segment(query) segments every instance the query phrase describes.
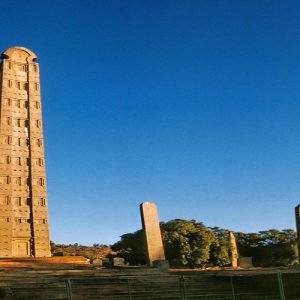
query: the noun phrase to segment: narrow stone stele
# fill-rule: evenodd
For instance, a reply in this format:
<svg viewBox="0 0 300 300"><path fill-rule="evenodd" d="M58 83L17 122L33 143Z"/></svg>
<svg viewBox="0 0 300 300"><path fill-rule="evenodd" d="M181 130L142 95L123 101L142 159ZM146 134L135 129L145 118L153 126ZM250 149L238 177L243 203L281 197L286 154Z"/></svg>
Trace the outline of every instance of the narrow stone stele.
<svg viewBox="0 0 300 300"><path fill-rule="evenodd" d="M299 252L298 257L298 261L300 264L300 257L299 259L300 255L300 204L295 207L295 214L296 224L297 238L298 254Z"/></svg>
<svg viewBox="0 0 300 300"><path fill-rule="evenodd" d="M233 233L231 231L229 234L230 243L231 257L231 263L232 267L236 268L238 265L238 253L236 239Z"/></svg>
<svg viewBox="0 0 300 300"><path fill-rule="evenodd" d="M161 233L160 229L158 216L157 209L155 204L150 202L143 202L140 206L141 216L145 239L146 248L147 256L147 261L149 266L153 266L153 262L157 262L156 263L160 261L161 263L165 262L165 255L163 246Z"/></svg>

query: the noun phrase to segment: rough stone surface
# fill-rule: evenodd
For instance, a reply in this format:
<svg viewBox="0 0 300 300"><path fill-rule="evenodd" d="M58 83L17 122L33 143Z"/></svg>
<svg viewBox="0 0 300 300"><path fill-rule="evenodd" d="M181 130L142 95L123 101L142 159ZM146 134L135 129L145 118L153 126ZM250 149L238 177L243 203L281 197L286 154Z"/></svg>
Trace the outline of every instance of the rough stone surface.
<svg viewBox="0 0 300 300"><path fill-rule="evenodd" d="M114 257L112 260L113 267L114 266L125 266L125 262L124 258L118 257Z"/></svg>
<svg viewBox="0 0 300 300"><path fill-rule="evenodd" d="M0 192L0 257L47 257L51 255L50 250L46 193L45 167L43 141L39 70L36 60L37 56L30 50L20 47L15 47L7 50L2 53L0 65Z"/></svg>
<svg viewBox="0 0 300 300"><path fill-rule="evenodd" d="M96 266L102 267L103 266L103 262L102 259L94 259L92 263L95 267Z"/></svg>
<svg viewBox="0 0 300 300"><path fill-rule="evenodd" d="M231 263L232 267L237 267L238 265L238 251L237 246L236 239L233 233L231 231L229 234L230 243L231 257Z"/></svg>
<svg viewBox="0 0 300 300"><path fill-rule="evenodd" d="M148 265L152 266L153 261L160 260L165 260L165 256L164 251L162 240L157 211L156 204L149 202L145 202L140 205L142 224L145 236L145 239L147 254Z"/></svg>
<svg viewBox="0 0 300 300"><path fill-rule="evenodd" d="M298 256L298 260L300 263L299 255L300 257L300 203L299 205L295 207L295 214L296 224L297 238L298 254L299 252Z"/></svg>
<svg viewBox="0 0 300 300"><path fill-rule="evenodd" d="M241 257L238 259L238 263L239 267L244 268L249 268L253 267L252 261L252 257Z"/></svg>

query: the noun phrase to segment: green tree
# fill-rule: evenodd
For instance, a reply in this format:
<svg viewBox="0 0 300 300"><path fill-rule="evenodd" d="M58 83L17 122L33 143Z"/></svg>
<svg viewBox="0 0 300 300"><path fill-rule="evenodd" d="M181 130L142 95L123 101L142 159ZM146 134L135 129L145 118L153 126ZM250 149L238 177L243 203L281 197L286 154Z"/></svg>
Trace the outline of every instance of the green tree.
<svg viewBox="0 0 300 300"><path fill-rule="evenodd" d="M210 250L210 261L213 265L218 266L225 266L230 264L231 262L230 242L229 241L229 232L228 230L217 227L210 228L214 233L216 237L215 241L212 244Z"/></svg>
<svg viewBox="0 0 300 300"><path fill-rule="evenodd" d="M271 229L266 231L260 231L261 236L263 243L264 253L266 257L268 257L274 267L275 266L285 265L292 264L296 261L297 257L297 253L296 234L294 231L289 229L285 230L279 231L275 229Z"/></svg>
<svg viewBox="0 0 300 300"><path fill-rule="evenodd" d="M280 231L275 229L269 229L271 230L261 231L258 233L251 233L247 234L243 233L238 233L237 238L241 257L242 256L252 256L254 265L267 267L272 266L276 266L287 265L296 263L298 252L297 254L296 234L294 230L288 229Z"/></svg>
<svg viewBox="0 0 300 300"><path fill-rule="evenodd" d="M189 221L180 219L176 219L165 223L161 222L161 227L164 244L165 246L166 256L172 266L180 266L201 267L209 263L210 253L210 248L212 244L216 240L215 234L201 223L198 223L194 220Z"/></svg>
<svg viewBox="0 0 300 300"><path fill-rule="evenodd" d="M191 220L174 219L168 222L163 222L160 224L166 256L172 266L202 267L208 264L212 265L223 266L229 265L231 261L230 254L229 231L218 227L208 228L201 223ZM254 233L234 233L237 239L239 256L251 256L255 266L274 266L287 265L295 263L297 259L297 252L296 235L295 231L289 229L280 231L273 229ZM113 251L118 251L120 256L124 257L130 264L146 264L144 235L142 229L132 233L128 233L121 236L121 240L112 246Z"/></svg>
<svg viewBox="0 0 300 300"><path fill-rule="evenodd" d="M145 245L143 230L139 230L133 233L128 233L121 236L121 240L110 247L114 251L119 251L118 255L123 258L132 265L137 265L141 264L142 265L146 264Z"/></svg>

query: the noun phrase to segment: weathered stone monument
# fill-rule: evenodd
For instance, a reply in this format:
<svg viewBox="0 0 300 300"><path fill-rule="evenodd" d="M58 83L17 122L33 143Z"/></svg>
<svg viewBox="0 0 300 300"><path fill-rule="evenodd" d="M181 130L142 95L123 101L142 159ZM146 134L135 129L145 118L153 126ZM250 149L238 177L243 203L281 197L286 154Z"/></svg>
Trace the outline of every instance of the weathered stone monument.
<svg viewBox="0 0 300 300"><path fill-rule="evenodd" d="M300 255L300 204L295 207L295 211L296 227L297 238L298 254L298 262L300 262L300 257L299 259Z"/></svg>
<svg viewBox="0 0 300 300"><path fill-rule="evenodd" d="M143 229L144 231L146 247L148 265L151 266L155 265L159 267L158 264L159 261L164 262L165 260L165 255L163 246L161 233L160 229L158 216L157 209L155 204L150 202L143 202L140 206L141 216Z"/></svg>
<svg viewBox="0 0 300 300"><path fill-rule="evenodd" d="M236 239L233 233L231 232L229 232L230 249L231 255L231 263L232 267L237 267L238 265L238 251L237 246Z"/></svg>
<svg viewBox="0 0 300 300"><path fill-rule="evenodd" d="M14 47L2 52L0 66L0 230L0 257L51 257L50 249L46 192L45 164L44 153L39 72L39 68L36 55L28 49L21 47Z"/></svg>

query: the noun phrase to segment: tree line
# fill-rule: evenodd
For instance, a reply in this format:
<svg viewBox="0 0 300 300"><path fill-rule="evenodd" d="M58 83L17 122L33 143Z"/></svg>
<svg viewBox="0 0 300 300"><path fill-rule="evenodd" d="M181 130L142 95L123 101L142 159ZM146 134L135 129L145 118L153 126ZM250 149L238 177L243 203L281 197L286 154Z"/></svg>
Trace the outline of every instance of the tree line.
<svg viewBox="0 0 300 300"><path fill-rule="evenodd" d="M229 230L216 227L206 227L203 223L192 220L175 219L167 222L161 222L160 224L166 257L172 267L197 267L218 266L222 267L231 265L231 256L229 236ZM295 231L290 229L282 230L272 229L255 233L250 233L234 232L237 242L239 257L252 257L254 266L268 267L275 266L286 266L296 264L298 255L296 236ZM120 241L111 246L112 250L117 251L119 256L123 257L128 262L133 265L146 264L144 235L142 229L133 233L129 233L122 235Z"/></svg>

